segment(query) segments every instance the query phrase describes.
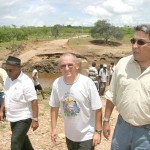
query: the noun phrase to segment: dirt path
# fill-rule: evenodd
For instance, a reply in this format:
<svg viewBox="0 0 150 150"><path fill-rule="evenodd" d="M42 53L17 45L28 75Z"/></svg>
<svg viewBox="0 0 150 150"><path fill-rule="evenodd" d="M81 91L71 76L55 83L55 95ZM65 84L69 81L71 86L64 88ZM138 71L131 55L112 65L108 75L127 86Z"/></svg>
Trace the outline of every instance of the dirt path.
<svg viewBox="0 0 150 150"><path fill-rule="evenodd" d="M36 150L67 150L65 142L65 137L64 132L62 119L61 115L59 115L58 122L58 137L56 145L55 145L51 142L50 135L50 118L48 101L48 97L47 96L47 100L39 100L39 123L40 125L38 129L34 132L30 129L29 134L29 136L32 142L35 149ZM10 129L9 124L8 122L3 122L5 123L0 124L0 150L10 150L10 139L11 133ZM96 150L110 150L111 136L109 140L106 140L102 135L102 139L101 144L99 144L96 148ZM111 119L111 129L113 134L113 132L116 120L117 114L118 114L116 110L114 110ZM105 108L105 99L102 99L103 103L103 108ZM112 136L112 134L110 135Z"/></svg>
<svg viewBox="0 0 150 150"><path fill-rule="evenodd" d="M38 41L34 43L26 45L26 46L24 50L24 51L21 52L18 57L22 60L22 64L26 63L34 57L39 55L42 54L49 54L58 52L58 49L60 53L60 48L64 48L66 49L70 48L68 47L67 46L68 39L59 39L61 40L45 41Z"/></svg>

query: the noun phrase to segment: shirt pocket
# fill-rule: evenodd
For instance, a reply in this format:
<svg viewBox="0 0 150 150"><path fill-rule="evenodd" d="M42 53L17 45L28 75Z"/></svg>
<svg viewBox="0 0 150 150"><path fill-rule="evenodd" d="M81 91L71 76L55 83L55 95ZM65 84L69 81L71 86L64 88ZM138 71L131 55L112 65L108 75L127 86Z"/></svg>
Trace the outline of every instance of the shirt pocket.
<svg viewBox="0 0 150 150"><path fill-rule="evenodd" d="M24 99L23 91L22 90L19 90L15 91L12 95L12 100L16 102L21 101Z"/></svg>
<svg viewBox="0 0 150 150"><path fill-rule="evenodd" d="M148 99L150 99L150 83L146 82L144 83L143 84L143 89L145 94Z"/></svg>

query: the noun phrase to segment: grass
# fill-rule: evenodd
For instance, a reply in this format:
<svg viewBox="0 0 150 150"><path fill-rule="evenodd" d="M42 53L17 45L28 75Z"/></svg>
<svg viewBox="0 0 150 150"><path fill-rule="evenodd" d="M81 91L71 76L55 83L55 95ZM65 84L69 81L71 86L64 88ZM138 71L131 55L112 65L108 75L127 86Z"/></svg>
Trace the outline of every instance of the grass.
<svg viewBox="0 0 150 150"><path fill-rule="evenodd" d="M0 130L2 130L6 128L5 122L1 122L0 125Z"/></svg>

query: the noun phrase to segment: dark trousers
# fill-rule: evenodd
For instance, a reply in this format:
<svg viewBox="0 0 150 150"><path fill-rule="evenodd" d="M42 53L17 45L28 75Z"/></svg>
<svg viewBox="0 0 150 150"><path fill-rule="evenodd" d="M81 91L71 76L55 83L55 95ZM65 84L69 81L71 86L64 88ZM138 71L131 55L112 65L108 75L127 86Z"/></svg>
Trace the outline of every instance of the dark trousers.
<svg viewBox="0 0 150 150"><path fill-rule="evenodd" d="M67 138L66 137L66 141L68 150L94 150L93 141L93 139L85 141L77 142L72 141Z"/></svg>
<svg viewBox="0 0 150 150"><path fill-rule="evenodd" d="M1 107L3 100L4 92L0 92L0 107Z"/></svg>
<svg viewBox="0 0 150 150"><path fill-rule="evenodd" d="M24 120L21 120L16 122L12 122L10 123L11 127L12 134L11 139L11 150L34 150L28 137L27 133L31 125L32 119L28 119Z"/></svg>

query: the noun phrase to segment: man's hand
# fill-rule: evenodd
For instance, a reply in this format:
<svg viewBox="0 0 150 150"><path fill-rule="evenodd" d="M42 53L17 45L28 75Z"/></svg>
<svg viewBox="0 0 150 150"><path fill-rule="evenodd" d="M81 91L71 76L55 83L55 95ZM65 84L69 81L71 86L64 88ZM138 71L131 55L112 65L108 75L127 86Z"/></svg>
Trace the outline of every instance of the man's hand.
<svg viewBox="0 0 150 150"><path fill-rule="evenodd" d="M56 140L58 136L56 129L54 129L51 133L51 139L53 143L56 143Z"/></svg>
<svg viewBox="0 0 150 150"><path fill-rule="evenodd" d="M0 121L3 121L3 110L2 112L0 108Z"/></svg>
<svg viewBox="0 0 150 150"><path fill-rule="evenodd" d="M34 132L39 126L39 125L38 121L32 120L32 126L31 126Z"/></svg>
<svg viewBox="0 0 150 150"><path fill-rule="evenodd" d="M100 144L101 140L101 133L99 133L95 132L93 136L93 146L95 146L99 144Z"/></svg>
<svg viewBox="0 0 150 150"><path fill-rule="evenodd" d="M105 122L104 120L103 125L103 133L104 137L108 140L110 135L110 126L109 122Z"/></svg>

